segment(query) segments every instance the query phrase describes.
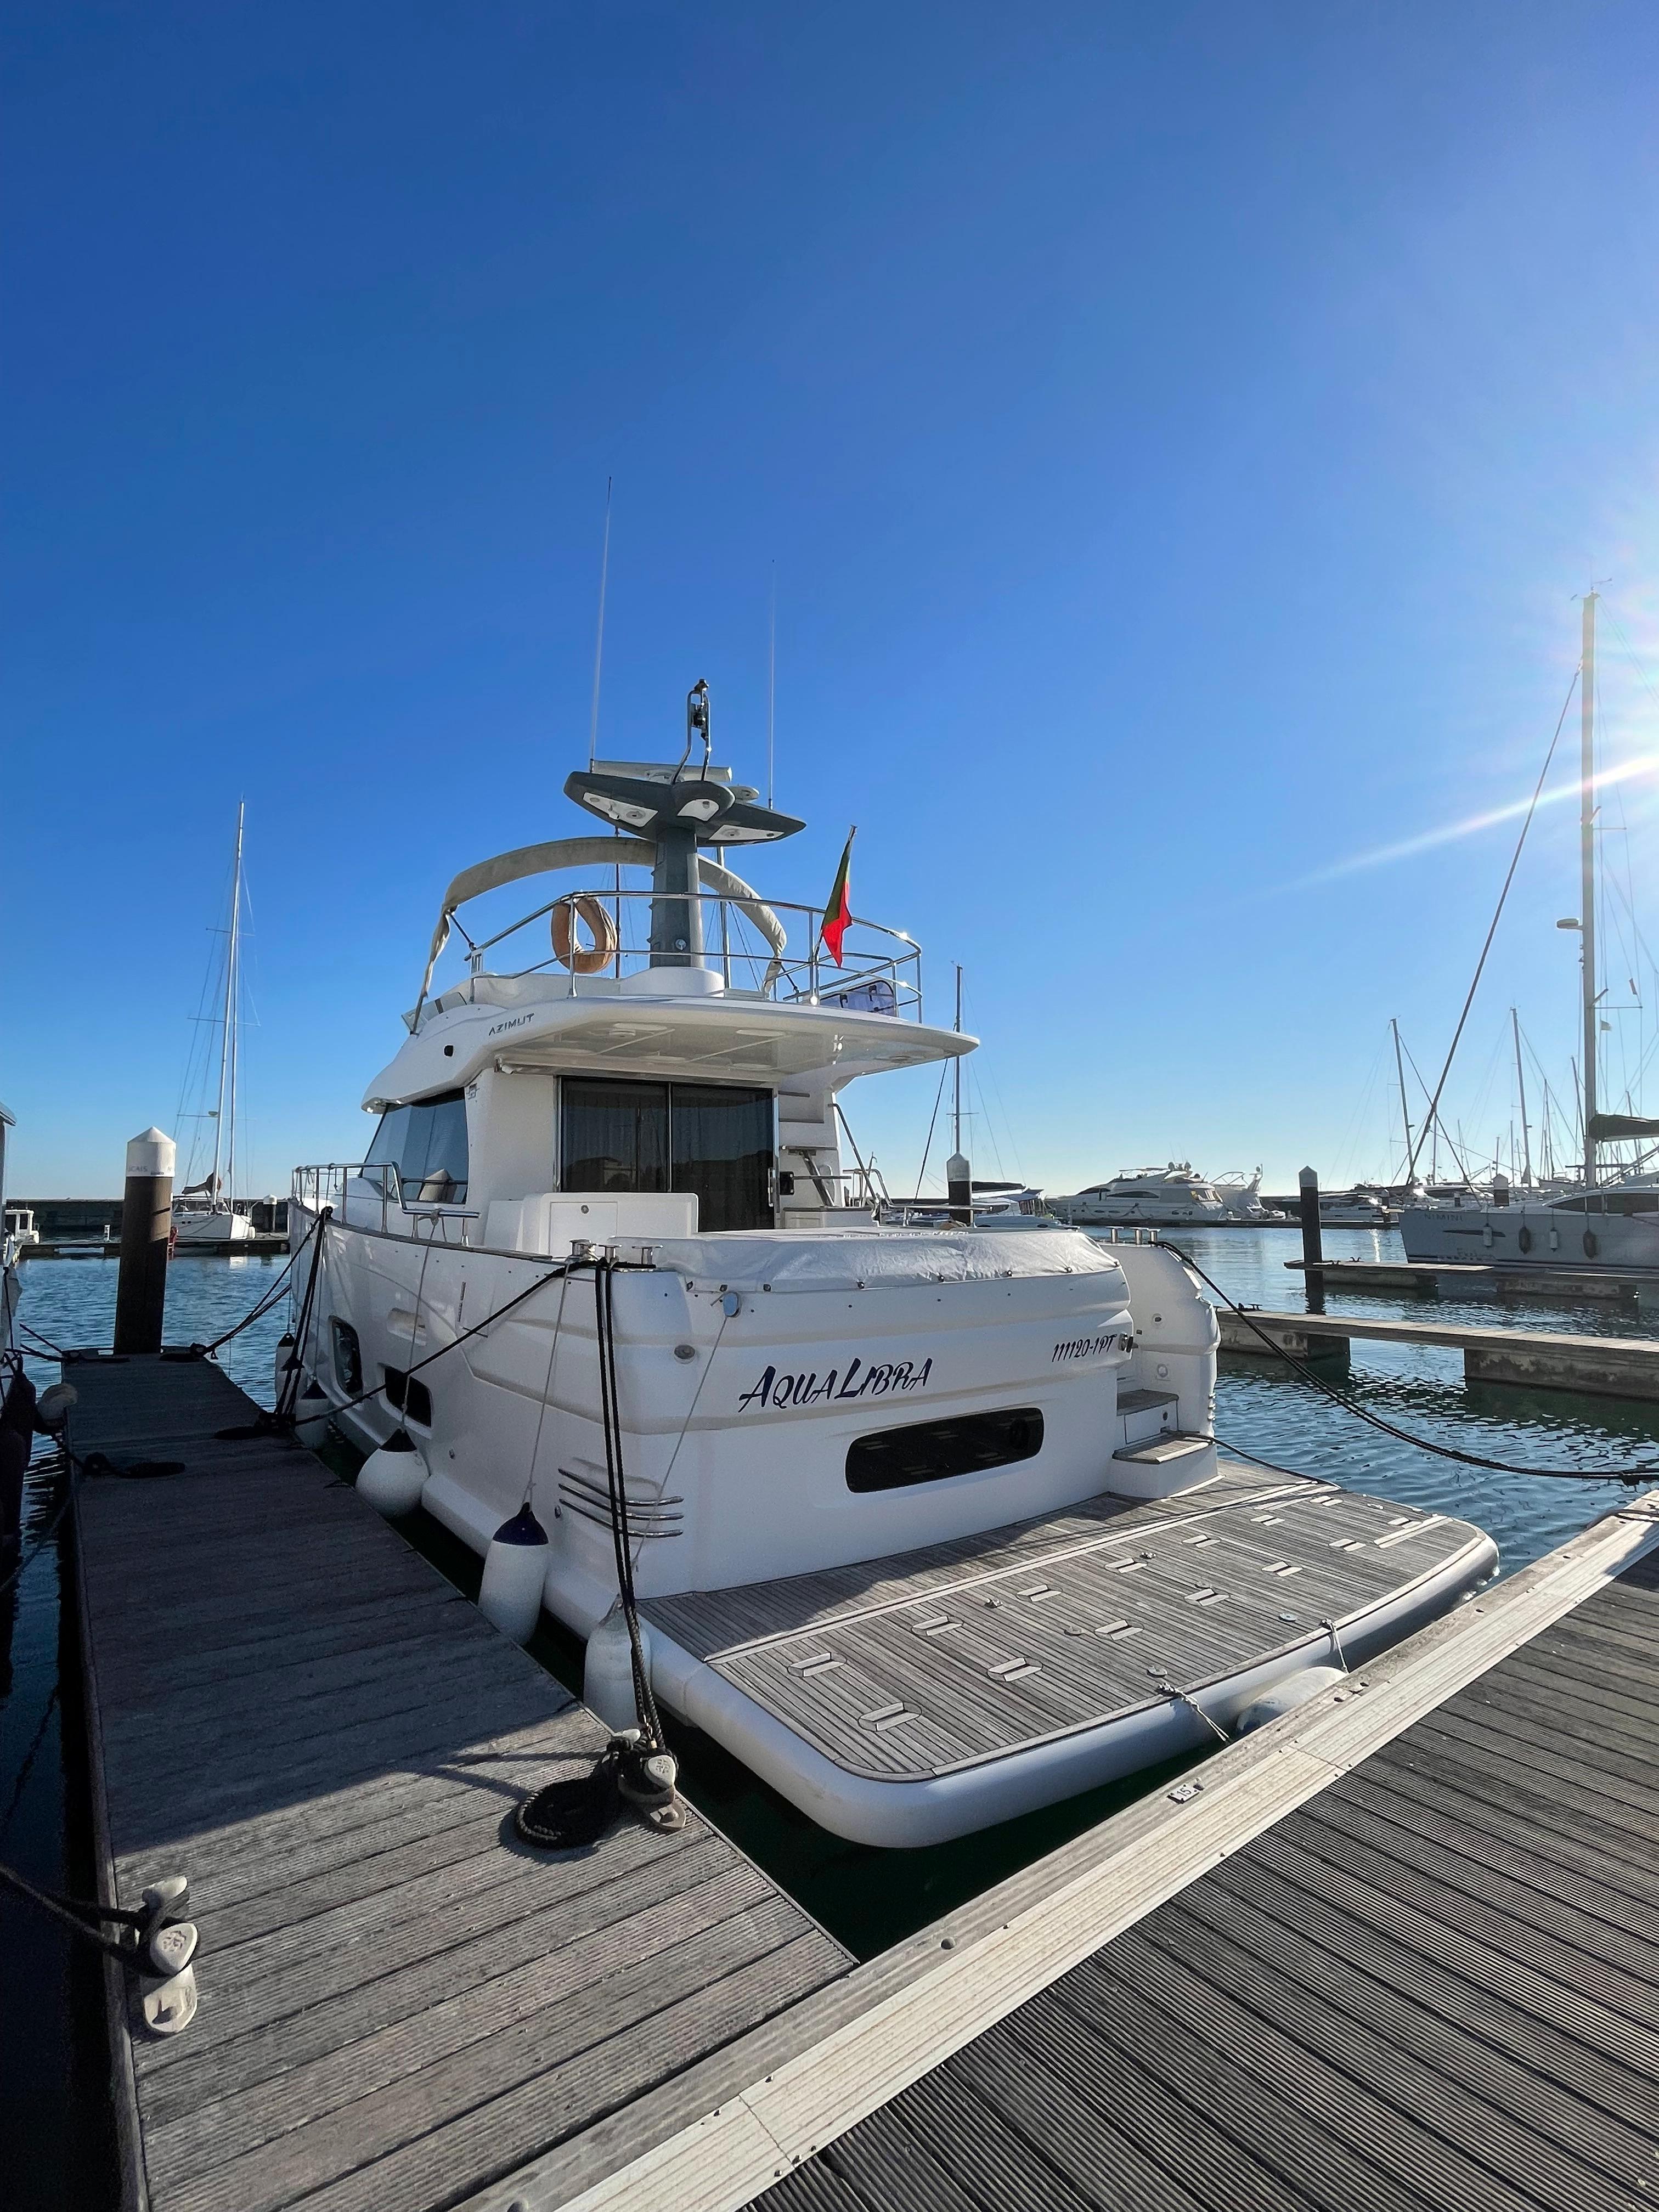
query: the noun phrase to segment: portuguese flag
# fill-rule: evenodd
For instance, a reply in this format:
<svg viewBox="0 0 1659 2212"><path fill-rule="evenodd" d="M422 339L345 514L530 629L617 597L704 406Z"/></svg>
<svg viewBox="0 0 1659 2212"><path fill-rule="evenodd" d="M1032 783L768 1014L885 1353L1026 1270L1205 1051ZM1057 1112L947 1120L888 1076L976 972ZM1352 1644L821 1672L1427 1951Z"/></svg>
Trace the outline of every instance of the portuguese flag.
<svg viewBox="0 0 1659 2212"><path fill-rule="evenodd" d="M849 894L850 854L857 825L854 825L846 842L821 924L820 936L838 967L842 964L842 945L846 932L853 920Z"/></svg>

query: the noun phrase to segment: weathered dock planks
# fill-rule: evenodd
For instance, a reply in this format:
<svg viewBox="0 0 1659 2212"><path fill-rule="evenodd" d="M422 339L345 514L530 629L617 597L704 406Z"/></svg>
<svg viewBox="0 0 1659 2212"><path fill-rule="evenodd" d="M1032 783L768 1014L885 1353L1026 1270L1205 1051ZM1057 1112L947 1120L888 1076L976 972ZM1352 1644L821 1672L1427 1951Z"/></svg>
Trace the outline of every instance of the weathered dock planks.
<svg viewBox="0 0 1659 2212"><path fill-rule="evenodd" d="M1574 1269L1556 1265L1498 1262L1413 1261L1403 1258L1378 1260L1285 1260L1283 1266L1323 1279L1324 1288L1364 1292L1405 1291L1426 1297L1504 1300L1536 1299L1564 1305L1593 1302L1649 1307L1659 1304L1659 1270Z"/></svg>
<svg viewBox="0 0 1659 2212"><path fill-rule="evenodd" d="M1659 2183L1659 1749L1638 1717L1659 1645L1659 1558L1652 1554L1029 2000L756 2200L770 2212L873 2212L902 2190L938 2206L1153 2204L1180 2208L1427 2206L1518 2212L1649 2204Z"/></svg>
<svg viewBox="0 0 1659 2212"><path fill-rule="evenodd" d="M1649 2202L1659 2106L1659 1760L1598 1698L1609 1674L1634 1706L1659 1645L1659 1514L1647 1499L1622 1509L1287 1718L1215 1754L1188 1784L1147 1798L799 2004L629 2110L631 2164L617 2170L615 2122L573 2140L469 2209L704 2212L760 2202L774 2212L867 2212L898 2203L962 2208L1261 2205L1589 2208Z"/></svg>
<svg viewBox="0 0 1659 2212"><path fill-rule="evenodd" d="M586 2129L847 1969L846 1954L695 1813L672 1838L622 1822L591 1851L553 1861L519 1847L508 1823L520 1796L599 1747L605 1730L310 1455L279 1437L220 1437L252 1420L252 1403L210 1363L165 1358L75 1359L76 1453L182 1463L174 1474L88 1479L77 1500L81 1615L93 1748L95 1821L106 1896L126 1902L163 1872L187 1873L200 1936L198 2016L179 2038L153 2042L131 2026L115 1974L113 2042L128 2203L163 2212L268 2212L303 2202L311 2212L437 2212Z"/></svg>
<svg viewBox="0 0 1659 2212"><path fill-rule="evenodd" d="M1466 1380L1534 1389L1553 1389L1645 1401L1659 1401L1659 1340L1492 1328L1396 1317L1271 1312L1252 1309L1247 1314L1223 1309L1218 1312L1222 1350L1268 1359L1274 1356L1263 1335L1279 1350L1299 1358L1332 1352L1346 1358L1352 1340L1425 1346L1463 1353Z"/></svg>

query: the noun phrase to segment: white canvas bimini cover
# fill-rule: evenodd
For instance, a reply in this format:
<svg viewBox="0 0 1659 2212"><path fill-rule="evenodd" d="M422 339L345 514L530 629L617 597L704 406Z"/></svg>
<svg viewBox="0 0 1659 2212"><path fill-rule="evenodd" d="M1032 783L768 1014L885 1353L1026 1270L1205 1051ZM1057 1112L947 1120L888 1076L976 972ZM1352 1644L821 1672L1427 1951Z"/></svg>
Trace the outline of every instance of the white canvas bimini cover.
<svg viewBox="0 0 1659 2212"><path fill-rule="evenodd" d="M913 1286L921 1284L1121 1273L1110 1249L1069 1230L978 1232L964 1231L815 1231L806 1235L759 1231L654 1243L657 1265L674 1271L696 1289L781 1293Z"/></svg>

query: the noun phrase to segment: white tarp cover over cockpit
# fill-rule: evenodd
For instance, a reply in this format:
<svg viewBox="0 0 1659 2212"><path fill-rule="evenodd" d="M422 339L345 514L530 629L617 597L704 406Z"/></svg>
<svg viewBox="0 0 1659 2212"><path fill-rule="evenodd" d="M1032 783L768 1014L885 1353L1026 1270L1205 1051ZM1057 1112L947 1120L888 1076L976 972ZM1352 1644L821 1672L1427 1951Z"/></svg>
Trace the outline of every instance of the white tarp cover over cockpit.
<svg viewBox="0 0 1659 2212"><path fill-rule="evenodd" d="M673 1270L696 1290L728 1289L750 1293L769 1290L772 1294L913 1286L920 1284L1034 1278L1091 1273L1121 1275L1111 1251L1078 1232L1065 1230L999 1232L852 1230L791 1234L764 1231L724 1233L718 1237L652 1241L658 1266Z"/></svg>

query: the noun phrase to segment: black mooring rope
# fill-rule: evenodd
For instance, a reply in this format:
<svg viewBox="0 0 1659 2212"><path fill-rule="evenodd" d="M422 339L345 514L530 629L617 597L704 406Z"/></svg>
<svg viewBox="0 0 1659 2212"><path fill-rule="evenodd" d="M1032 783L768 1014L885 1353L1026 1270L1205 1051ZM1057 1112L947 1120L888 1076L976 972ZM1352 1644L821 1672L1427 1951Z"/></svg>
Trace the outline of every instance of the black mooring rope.
<svg viewBox="0 0 1659 2212"><path fill-rule="evenodd" d="M1334 1387L1297 1355L1287 1351L1216 1283L1188 1253L1165 1239L1159 1240L1215 1293L1226 1307L1247 1325L1269 1351L1291 1368L1292 1371L1336 1405L1389 1437L1430 1454L1480 1470L1546 1479L1632 1483L1659 1474L1659 1462L1647 1462L1633 1467L1612 1469L1566 1469L1522 1466L1468 1452L1422 1437L1385 1419Z"/></svg>

